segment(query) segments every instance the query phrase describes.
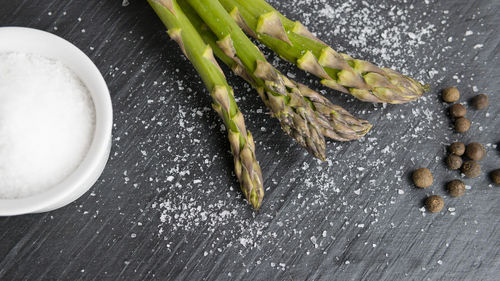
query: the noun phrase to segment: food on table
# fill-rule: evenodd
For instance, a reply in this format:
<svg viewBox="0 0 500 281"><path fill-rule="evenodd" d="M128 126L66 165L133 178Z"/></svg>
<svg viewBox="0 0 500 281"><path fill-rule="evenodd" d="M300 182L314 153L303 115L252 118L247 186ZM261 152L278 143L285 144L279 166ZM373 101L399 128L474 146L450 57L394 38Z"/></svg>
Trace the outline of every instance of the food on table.
<svg viewBox="0 0 500 281"><path fill-rule="evenodd" d="M478 177L481 173L481 169L480 164L473 160L467 160L469 161L465 161L463 165L461 170L463 174L465 174L467 177L472 178Z"/></svg>
<svg viewBox="0 0 500 281"><path fill-rule="evenodd" d="M463 155L465 151L465 147L464 143L460 142L455 142L450 145L449 150L450 153L456 155L461 156Z"/></svg>
<svg viewBox="0 0 500 281"><path fill-rule="evenodd" d="M459 180L452 180L454 181L450 181L447 185L447 187L449 194L453 197L459 197L464 195L465 193L465 185L463 181Z"/></svg>
<svg viewBox="0 0 500 281"><path fill-rule="evenodd" d="M364 101L394 103L402 103L415 100L429 88L412 79L387 68L379 68L370 63L338 53L313 36L300 24L289 21L263 1L221 1L227 7L236 3L245 7L245 12L240 14L237 9L231 9L229 14L218 0L188 0L184 1L168 0L149 0L150 4L168 28L170 37L178 43L184 53L194 65L211 94L215 108L228 128L231 148L235 161L235 170L247 199L257 208L261 205L263 194L262 179L259 167L255 158L253 140L250 133L245 129L243 118L234 100L233 92L214 58L213 53L236 73L252 85L274 117L278 119L283 130L318 159L325 160L325 137L340 141L354 140L363 137L373 126L366 121L355 117L341 107L333 104L323 96L304 85L289 79L270 64L262 53L244 33L242 29L259 39L270 38L268 43L284 40L287 46L276 44L277 48L273 50L282 56L290 59L301 68L322 77L325 85L350 94ZM250 11L259 14L250 26L244 25L244 16L251 15ZM272 13L264 16L265 9L272 9Z"/></svg>
<svg viewBox="0 0 500 281"><path fill-rule="evenodd" d="M486 151L484 147L479 143L475 142L471 142L473 143L468 144L465 151L465 156L466 156L471 159L474 160L478 161L482 159L486 156Z"/></svg>
<svg viewBox="0 0 500 281"><path fill-rule="evenodd" d="M378 67L366 61L355 59L345 54L338 53L307 30L301 23L292 21L288 19L263 0L244 1L240 0L218 0L243 30L263 43L283 58L295 64L300 68L319 77L324 85L339 91L350 94L363 101L372 102L397 103L404 103L417 99L428 90L428 86L422 84L391 69ZM199 5L192 0L189 2L194 6Z"/></svg>
<svg viewBox="0 0 500 281"><path fill-rule="evenodd" d="M191 1L187 1L219 39L218 43L225 54L238 61L242 69L252 75L260 90L259 94L264 102L279 121L284 131L291 136L317 158L324 160L326 146L324 137L321 131L321 125L314 112L301 95L296 85L287 85L283 75L267 61L263 54L250 41L227 13L217 0L209 0Z"/></svg>
<svg viewBox="0 0 500 281"><path fill-rule="evenodd" d="M333 104L323 96L304 85L291 80L283 76L286 83L300 90L299 92L307 103L315 112L316 116L320 122L322 134L334 140L343 141L353 140L361 138L369 131L372 126L366 121L355 117L341 107ZM184 12L189 18L207 43L211 45L217 57L230 67L235 73L243 78L259 91L258 85L254 82L255 78L244 69L237 60L227 55L217 43L217 37L213 33L206 29L206 26L203 21L196 13L191 6L184 1L179 3Z"/></svg>
<svg viewBox="0 0 500 281"><path fill-rule="evenodd" d="M478 94L480 95L476 95L472 100L472 103L473 107L477 110L481 110L487 107L489 104L488 96L485 94Z"/></svg>
<svg viewBox="0 0 500 281"><path fill-rule="evenodd" d="M457 88L455 87L448 87L442 91L442 97L443 101L450 103L452 103L458 101L460 97L460 94Z"/></svg>
<svg viewBox="0 0 500 281"><path fill-rule="evenodd" d="M95 121L95 110L89 91L78 77L60 61L33 54L18 52L0 53L0 199L8 199L26 197L45 191L61 182L77 168L87 153L94 135Z"/></svg>
<svg viewBox="0 0 500 281"><path fill-rule="evenodd" d="M453 104L450 108L449 110L450 114L451 117L455 118L464 117L466 114L466 108L461 104Z"/></svg>
<svg viewBox="0 0 500 281"><path fill-rule="evenodd" d="M471 124L470 120L464 117L459 117L461 118L456 119L455 124L455 128L456 132L460 133L464 133L468 131L470 128Z"/></svg>
<svg viewBox="0 0 500 281"><path fill-rule="evenodd" d="M228 84L222 71L213 56L212 49L203 40L179 7L176 1L148 1L162 20L168 29L168 33L172 39L176 41L198 72L211 95L213 102L213 107L218 113L223 120L228 130L228 136L234 160L234 165L236 174L240 182L241 188L248 201L257 209L261 206L264 194L263 183L260 167L255 156L255 145L251 134L246 128L242 114L238 108L234 98L233 90ZM169 6L164 4L169 2Z"/></svg>
<svg viewBox="0 0 500 281"><path fill-rule="evenodd" d="M433 176L430 170L426 168L420 168L413 172L412 177L414 184L418 187L422 188L426 188L432 185L433 181Z"/></svg>
<svg viewBox="0 0 500 281"><path fill-rule="evenodd" d="M453 154L450 154L446 159L446 163L449 168L453 170L457 170L458 169L462 166L462 162L463 162L461 157Z"/></svg>
<svg viewBox="0 0 500 281"><path fill-rule="evenodd" d="M425 201L425 204L428 210L433 213L439 212L443 209L444 205L444 201L442 197L437 195L431 195L433 196L429 196Z"/></svg>

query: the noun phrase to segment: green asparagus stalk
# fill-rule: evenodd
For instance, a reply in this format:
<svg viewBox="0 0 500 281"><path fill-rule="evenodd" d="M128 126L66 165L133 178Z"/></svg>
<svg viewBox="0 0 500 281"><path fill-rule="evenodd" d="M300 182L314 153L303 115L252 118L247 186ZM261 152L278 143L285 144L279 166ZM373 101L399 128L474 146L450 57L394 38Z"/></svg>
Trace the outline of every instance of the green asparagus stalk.
<svg viewBox="0 0 500 281"><path fill-rule="evenodd" d="M243 32L217 0L187 0L197 13L217 37L219 39L217 43L224 53L238 64L239 71L250 74L262 99L269 108L275 117L279 119L282 129L317 158L325 161L325 140L321 131L321 127L315 113L302 97L298 88L286 85L284 76L269 63L260 51Z"/></svg>
<svg viewBox="0 0 500 281"><path fill-rule="evenodd" d="M236 174L240 182L241 188L248 201L257 209L261 206L264 194L261 170L255 156L255 146L251 133L246 128L243 116L238 107L235 101L233 91L228 84L222 71L215 60L211 47L205 43L178 5L177 0L148 0L149 3L166 26L170 37L177 42L184 53L194 66L204 82L210 93L213 100L212 106L218 113L223 120L228 130L228 137L234 159L234 165Z"/></svg>
<svg viewBox="0 0 500 281"><path fill-rule="evenodd" d="M388 68L380 68L369 62L353 58L345 54L338 53L311 33L299 22L291 21L263 0L219 0L224 7L243 30L260 41L282 57L295 64L300 68L313 74L321 79L322 84L341 92L348 93L361 100L368 102L391 103L396 104L408 102L417 99L428 90L428 85L423 85L417 81Z"/></svg>
<svg viewBox="0 0 500 281"><path fill-rule="evenodd" d="M321 131L324 136L339 141L347 141L361 138L369 131L372 126L366 121L355 117L341 107L333 104L321 95L304 85L296 82L285 77L284 80L288 88L298 88L304 99L314 111L321 127ZM201 18L196 13L191 6L184 1L180 1L179 5L203 39L207 43L211 46L215 54L220 60L248 82L255 88L258 88L255 82L255 78L243 68L233 59L226 55L222 49L217 44L217 38L205 24Z"/></svg>

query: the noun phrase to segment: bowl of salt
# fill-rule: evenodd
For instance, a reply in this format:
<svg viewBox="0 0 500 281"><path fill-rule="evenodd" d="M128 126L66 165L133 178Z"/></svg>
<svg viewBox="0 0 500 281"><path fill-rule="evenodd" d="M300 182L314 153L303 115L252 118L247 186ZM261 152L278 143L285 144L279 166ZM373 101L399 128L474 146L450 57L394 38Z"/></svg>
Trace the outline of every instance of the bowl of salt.
<svg viewBox="0 0 500 281"><path fill-rule="evenodd" d="M80 50L69 42L53 34L35 29L19 27L1 27L0 32L0 216L9 216L50 211L64 206L76 200L90 189L102 173L109 157L111 143L112 121L112 104L107 86L100 72L91 60Z"/></svg>

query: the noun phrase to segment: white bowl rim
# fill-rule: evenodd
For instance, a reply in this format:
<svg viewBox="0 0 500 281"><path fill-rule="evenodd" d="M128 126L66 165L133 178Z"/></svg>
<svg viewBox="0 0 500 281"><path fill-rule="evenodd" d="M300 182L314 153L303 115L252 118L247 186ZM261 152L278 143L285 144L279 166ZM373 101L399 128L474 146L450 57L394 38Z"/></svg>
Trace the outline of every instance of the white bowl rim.
<svg viewBox="0 0 500 281"><path fill-rule="evenodd" d="M107 85L102 75L96 66L85 53L68 41L58 36L48 32L32 28L8 26L9 27L0 27L0 37L4 34L10 34L17 36L21 34L27 38L34 37L56 43L64 48L91 72L97 84L93 84L93 88L98 90L96 91L89 90L95 107L96 121L94 135L88 151L86 155L75 171L58 184L45 191L26 197L11 199L0 199L0 216L6 216L26 214L49 208L69 196L76 191L84 188L88 190L92 185L86 186L85 181L96 172L92 169L99 165L102 161L103 154L108 154L104 156L109 158L109 143L111 136L113 121L112 106L111 99ZM66 65L71 69L71 65Z"/></svg>

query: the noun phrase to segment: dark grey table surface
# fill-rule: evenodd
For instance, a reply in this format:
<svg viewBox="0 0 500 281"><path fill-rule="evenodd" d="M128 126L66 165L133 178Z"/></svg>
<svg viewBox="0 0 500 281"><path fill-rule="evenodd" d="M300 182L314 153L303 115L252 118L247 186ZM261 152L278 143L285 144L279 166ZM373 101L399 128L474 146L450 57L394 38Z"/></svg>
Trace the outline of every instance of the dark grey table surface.
<svg viewBox="0 0 500 281"><path fill-rule="evenodd" d="M431 91L418 101L403 105L373 105L356 101L350 97L324 88L314 79L265 51L280 70L321 91L334 102L374 124L373 130L362 140L348 143L328 142L328 160L322 163L305 154L301 148L282 133L276 120L271 119L257 95L238 78L227 74L257 145L257 156L262 167L266 190L264 206L254 213L243 200L232 170L232 160L221 122L210 108L210 99L202 83L145 1L57 1L0 1L0 26L26 26L48 31L69 40L88 54L102 72L111 92L114 108L113 146L109 163L97 184L81 198L66 207L47 213L0 218L0 280L393 280L500 280L500 188L492 186L485 173L478 178L464 180L469 188L462 198L451 198L444 189L445 182L462 176L445 168L446 145L454 141L479 141L487 147L488 156L481 163L484 173L500 167L500 154L497 149L500 138L500 58L500 1L430 0L421 1L297 0L271 2L290 17L299 19L334 48L381 65L395 68L432 85ZM446 112L447 106L439 99L439 89L455 84L461 91L464 104L477 93L488 93L491 105L485 110L477 111L467 106L473 128L466 134L455 134ZM434 173L434 186L424 190L414 188L409 179L412 169L428 166ZM444 196L445 208L440 213L430 214L422 208L424 198L430 194Z"/></svg>

